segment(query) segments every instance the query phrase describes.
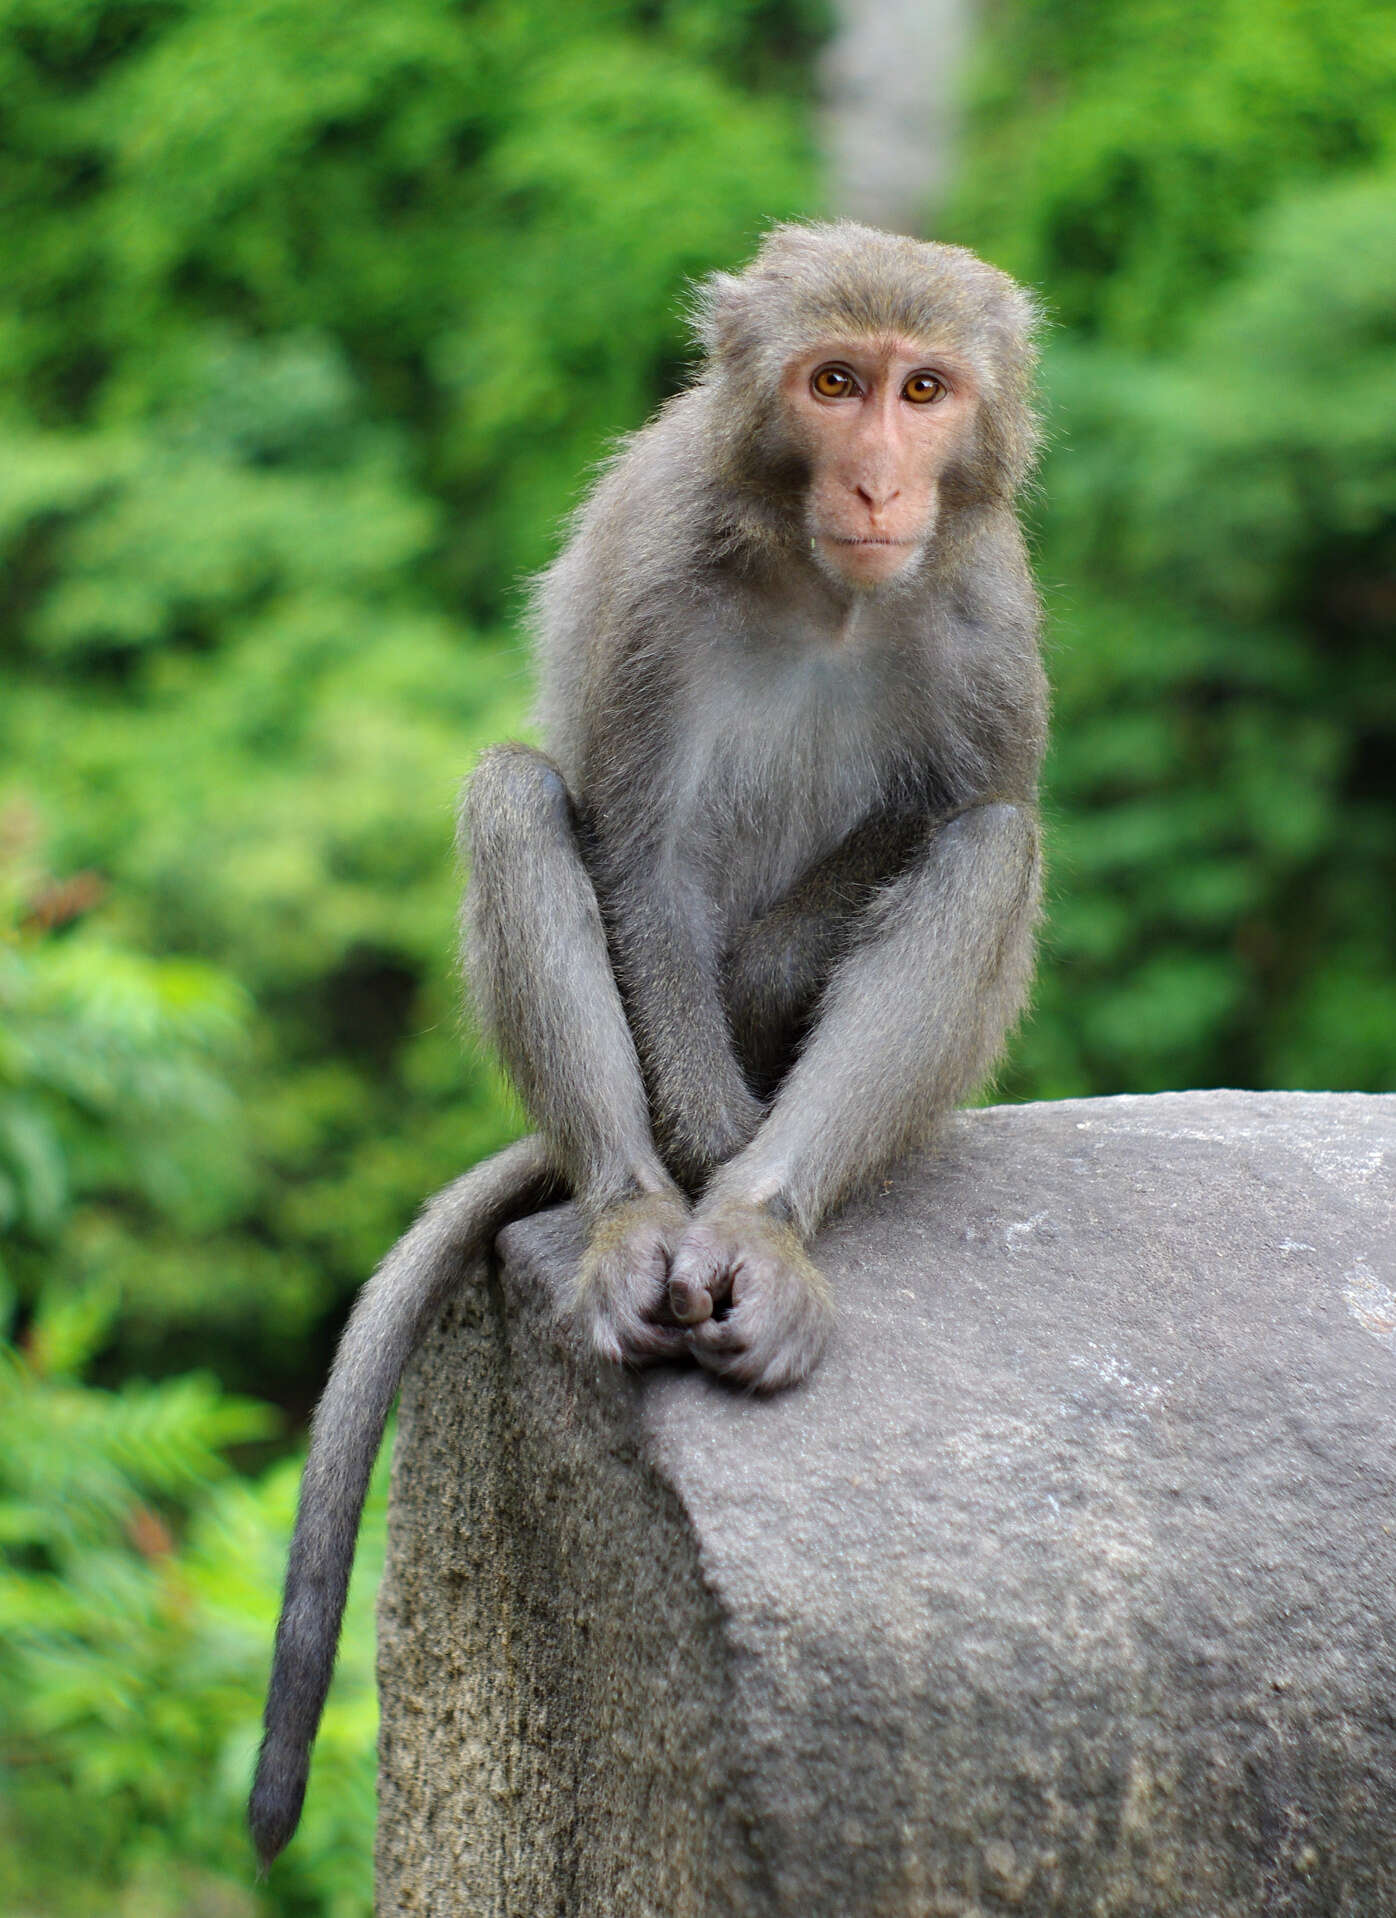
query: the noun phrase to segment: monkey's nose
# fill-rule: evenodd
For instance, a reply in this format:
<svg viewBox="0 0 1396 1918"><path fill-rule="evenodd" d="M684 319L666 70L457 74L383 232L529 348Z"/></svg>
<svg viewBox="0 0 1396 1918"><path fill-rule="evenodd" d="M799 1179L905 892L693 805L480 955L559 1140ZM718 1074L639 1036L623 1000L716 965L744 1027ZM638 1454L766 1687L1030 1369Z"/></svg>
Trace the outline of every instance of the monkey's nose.
<svg viewBox="0 0 1396 1918"><path fill-rule="evenodd" d="M895 487L881 488L858 481L854 487L855 493L873 513L878 513L886 506L899 497L900 489Z"/></svg>

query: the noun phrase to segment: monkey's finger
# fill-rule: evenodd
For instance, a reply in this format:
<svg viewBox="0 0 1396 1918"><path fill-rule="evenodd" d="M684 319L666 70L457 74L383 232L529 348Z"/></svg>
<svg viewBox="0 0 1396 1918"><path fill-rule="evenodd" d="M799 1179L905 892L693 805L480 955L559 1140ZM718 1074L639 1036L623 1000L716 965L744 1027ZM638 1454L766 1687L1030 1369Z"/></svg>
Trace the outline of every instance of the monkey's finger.
<svg viewBox="0 0 1396 1918"><path fill-rule="evenodd" d="M771 1354L765 1347L744 1342L742 1333L728 1333L729 1321L720 1321L719 1326L728 1335L720 1349L701 1349L694 1333L689 1333L689 1347L699 1364L712 1375L731 1385L762 1395L783 1388L801 1374L791 1369L782 1353Z"/></svg>
<svg viewBox="0 0 1396 1918"><path fill-rule="evenodd" d="M622 1312L598 1313L591 1324L591 1344L600 1356L613 1363L642 1366L682 1356L685 1350L685 1334L683 1328L651 1323L630 1309Z"/></svg>
<svg viewBox="0 0 1396 1918"><path fill-rule="evenodd" d="M719 1320L711 1319L689 1328L685 1338L688 1348L702 1364L710 1359L745 1351L749 1341L746 1332L730 1318Z"/></svg>
<svg viewBox="0 0 1396 1918"><path fill-rule="evenodd" d="M672 1264L669 1282L670 1307L675 1320L691 1326L708 1320L719 1305L726 1301L732 1289L731 1249L704 1228L695 1228L685 1235Z"/></svg>
<svg viewBox="0 0 1396 1918"><path fill-rule="evenodd" d="M730 1348L704 1352L697 1349L690 1333L689 1342L694 1356L705 1370L731 1384L758 1394L763 1394L786 1388L804 1373L790 1365L784 1352L769 1353L764 1347L738 1343Z"/></svg>
<svg viewBox="0 0 1396 1918"><path fill-rule="evenodd" d="M661 1363L682 1356L686 1349L686 1334L682 1328L645 1323L643 1327L626 1333L621 1340L623 1362L632 1366L644 1366Z"/></svg>
<svg viewBox="0 0 1396 1918"><path fill-rule="evenodd" d="M687 1322L679 1320L673 1309L668 1282L666 1278L661 1280L654 1294L642 1307L641 1316L648 1325L683 1331Z"/></svg>
<svg viewBox="0 0 1396 1918"><path fill-rule="evenodd" d="M713 1310L713 1295L699 1279L676 1275L671 1277L668 1288L668 1304L673 1320L681 1326L688 1327L710 1320Z"/></svg>

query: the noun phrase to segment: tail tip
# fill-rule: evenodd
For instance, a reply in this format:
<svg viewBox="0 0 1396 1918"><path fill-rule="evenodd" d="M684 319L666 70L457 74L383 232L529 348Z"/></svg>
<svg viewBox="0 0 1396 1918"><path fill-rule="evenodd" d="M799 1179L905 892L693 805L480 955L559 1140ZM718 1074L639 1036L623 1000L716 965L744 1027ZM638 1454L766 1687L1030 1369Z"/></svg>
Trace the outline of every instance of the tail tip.
<svg viewBox="0 0 1396 1918"><path fill-rule="evenodd" d="M248 1822L261 1871L263 1875L289 1842L299 1824L305 1793L305 1775L288 1777L270 1775L265 1756L259 1765L248 1804Z"/></svg>

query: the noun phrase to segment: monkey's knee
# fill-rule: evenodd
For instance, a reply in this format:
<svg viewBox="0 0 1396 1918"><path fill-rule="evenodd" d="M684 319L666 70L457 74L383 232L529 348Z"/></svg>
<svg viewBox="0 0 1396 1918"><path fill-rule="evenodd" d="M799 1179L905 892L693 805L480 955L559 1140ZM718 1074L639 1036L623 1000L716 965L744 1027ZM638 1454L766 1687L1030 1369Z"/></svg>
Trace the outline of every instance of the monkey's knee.
<svg viewBox="0 0 1396 1918"><path fill-rule="evenodd" d="M968 806L957 812L937 828L936 837L946 839L999 836L1028 843L1035 843L1037 828L1036 815L1031 807L1009 800L994 800L986 803Z"/></svg>
<svg viewBox="0 0 1396 1918"><path fill-rule="evenodd" d="M1029 892L1040 886L1042 855L1040 817L1032 806L1001 800L983 808L986 829L997 836L998 843L1009 851L1011 862L1016 865Z"/></svg>
<svg viewBox="0 0 1396 1918"><path fill-rule="evenodd" d="M977 875L981 889L996 875L1011 878L1014 890L1035 895L1041 876L1040 821L1033 805L1009 800L996 800L961 811L935 829L928 844L922 870L933 882L947 859Z"/></svg>
<svg viewBox="0 0 1396 1918"><path fill-rule="evenodd" d="M545 753L521 744L509 743L487 748L462 788L457 818L457 841L463 856L473 859L492 846L539 834L572 840L574 833L572 803L561 771Z"/></svg>

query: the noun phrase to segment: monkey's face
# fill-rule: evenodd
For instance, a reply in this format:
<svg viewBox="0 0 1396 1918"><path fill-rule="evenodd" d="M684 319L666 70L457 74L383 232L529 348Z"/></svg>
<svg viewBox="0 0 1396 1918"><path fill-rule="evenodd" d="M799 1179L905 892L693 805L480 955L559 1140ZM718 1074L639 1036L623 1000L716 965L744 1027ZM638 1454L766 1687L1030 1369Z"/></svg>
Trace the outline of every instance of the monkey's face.
<svg viewBox="0 0 1396 1918"><path fill-rule="evenodd" d="M846 584L865 589L880 586L913 569L936 532L942 477L970 437L978 398L968 369L951 357L905 339L846 339L824 342L787 364L780 389L786 427L809 472L806 508L811 550L816 561Z"/></svg>

